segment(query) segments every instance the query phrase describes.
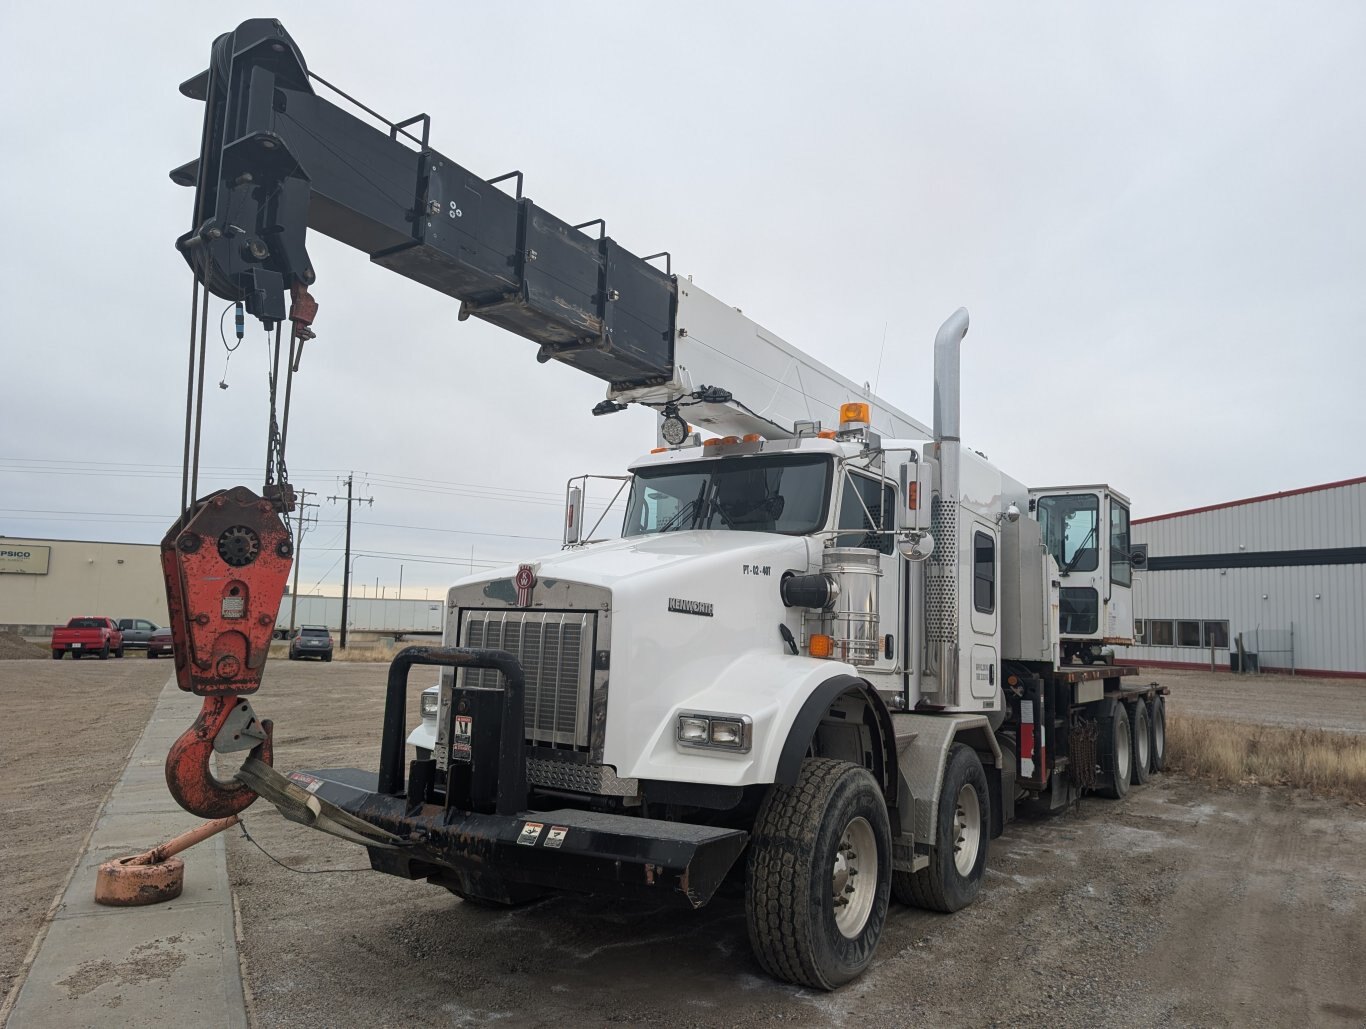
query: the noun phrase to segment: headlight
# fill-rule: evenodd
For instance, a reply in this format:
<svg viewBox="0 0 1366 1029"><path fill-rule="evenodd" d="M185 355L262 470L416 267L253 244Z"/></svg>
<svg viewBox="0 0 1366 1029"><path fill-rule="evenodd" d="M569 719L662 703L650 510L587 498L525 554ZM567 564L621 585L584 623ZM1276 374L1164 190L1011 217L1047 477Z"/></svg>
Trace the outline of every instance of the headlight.
<svg viewBox="0 0 1366 1029"><path fill-rule="evenodd" d="M709 738L709 720L703 717L681 716L678 721L677 738L679 742L691 745L706 745Z"/></svg>
<svg viewBox="0 0 1366 1029"><path fill-rule="evenodd" d="M420 709L422 718L433 718L437 716L439 708L439 692L435 690L430 690L422 692L421 699Z"/></svg>
<svg viewBox="0 0 1366 1029"><path fill-rule="evenodd" d="M750 752L752 744L752 719L743 715L729 715L688 714L677 717L676 740L680 746L744 753Z"/></svg>

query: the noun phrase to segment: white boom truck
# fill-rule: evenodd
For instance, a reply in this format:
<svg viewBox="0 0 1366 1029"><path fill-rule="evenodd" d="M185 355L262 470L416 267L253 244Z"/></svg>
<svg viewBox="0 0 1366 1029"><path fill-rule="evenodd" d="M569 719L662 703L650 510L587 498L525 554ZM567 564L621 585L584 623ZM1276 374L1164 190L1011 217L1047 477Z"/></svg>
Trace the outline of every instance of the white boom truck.
<svg viewBox="0 0 1366 1029"><path fill-rule="evenodd" d="M285 319L282 294L312 282L300 221L368 250L375 261L463 299L462 312L502 325L610 384L600 415L637 403L659 411L662 445L633 464L622 538L585 546L575 511L566 549L458 583L449 592L444 647L408 649L391 665L380 768L274 772L258 752L238 779L294 819L363 843L377 871L438 884L475 903L512 904L554 891L674 898L701 907L727 878L743 888L750 938L759 962L772 976L826 990L852 980L871 962L892 899L944 912L970 904L981 888L990 843L1023 805L1056 811L1092 787L1116 798L1163 766L1164 689L1125 685L1133 668L1091 667L1093 641L1132 639L1128 501L1105 485L1029 489L960 443L958 357L969 316L959 309L935 338L934 425L924 425L838 375L692 284L627 253L603 233L595 237L483 182L427 146L403 141L405 122L381 132L314 95L297 48L276 21L252 20L216 42L210 71L181 88L209 102L202 159L174 174L198 189L195 229L179 243L202 283L269 323ZM415 664L443 666L441 683L423 695L423 724L405 736L407 673ZM407 183L412 207L385 211L388 173ZM1089 666L1070 666L1063 653L1075 649Z"/></svg>

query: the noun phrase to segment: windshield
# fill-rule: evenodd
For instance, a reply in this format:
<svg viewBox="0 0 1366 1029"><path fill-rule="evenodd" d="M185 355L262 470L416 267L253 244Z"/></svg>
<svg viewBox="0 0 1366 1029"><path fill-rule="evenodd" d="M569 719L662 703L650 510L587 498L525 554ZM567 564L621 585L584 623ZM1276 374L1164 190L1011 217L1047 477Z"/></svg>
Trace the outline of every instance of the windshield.
<svg viewBox="0 0 1366 1029"><path fill-rule="evenodd" d="M824 455L796 455L786 454L694 462L641 469L633 479L623 532L626 537L693 529L724 529L803 535L824 527L833 462Z"/></svg>
<svg viewBox="0 0 1366 1029"><path fill-rule="evenodd" d="M1098 566L1098 552L1099 499L1095 494L1073 494L1038 498L1037 511L1045 546L1063 572L1080 571L1095 571Z"/></svg>

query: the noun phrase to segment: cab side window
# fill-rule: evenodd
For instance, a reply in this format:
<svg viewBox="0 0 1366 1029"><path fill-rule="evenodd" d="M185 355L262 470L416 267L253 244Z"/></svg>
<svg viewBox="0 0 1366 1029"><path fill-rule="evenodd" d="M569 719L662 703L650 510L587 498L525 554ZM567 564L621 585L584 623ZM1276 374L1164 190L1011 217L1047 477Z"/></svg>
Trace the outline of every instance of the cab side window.
<svg viewBox="0 0 1366 1029"><path fill-rule="evenodd" d="M892 487L880 480L851 472L846 477L841 496L837 528L841 530L855 530L837 535L835 546L843 547L858 547L874 549L884 554L892 554L894 542L890 531L884 533L877 530L891 530L895 498Z"/></svg>

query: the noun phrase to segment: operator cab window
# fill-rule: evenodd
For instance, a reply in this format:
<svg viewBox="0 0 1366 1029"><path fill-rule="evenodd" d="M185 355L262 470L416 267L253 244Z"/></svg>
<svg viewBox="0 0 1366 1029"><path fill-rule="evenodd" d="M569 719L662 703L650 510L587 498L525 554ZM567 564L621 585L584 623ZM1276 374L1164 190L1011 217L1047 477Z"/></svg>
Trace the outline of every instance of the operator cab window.
<svg viewBox="0 0 1366 1029"><path fill-rule="evenodd" d="M841 530L856 530L852 532L843 532L835 539L837 547L858 547L874 549L884 554L891 554L893 550L893 538L890 533L877 530L890 530L895 495L890 485L867 476L851 473L847 477L842 491L837 528Z"/></svg>
<svg viewBox="0 0 1366 1029"><path fill-rule="evenodd" d="M1130 517L1128 509L1118 501L1112 498L1110 502L1110 578L1113 583L1124 586L1130 586L1132 582L1132 570L1130 558Z"/></svg>
<svg viewBox="0 0 1366 1029"><path fill-rule="evenodd" d="M1038 498L1037 511L1045 545L1063 573L1096 571L1099 565L1099 498L1093 494L1068 494Z"/></svg>

